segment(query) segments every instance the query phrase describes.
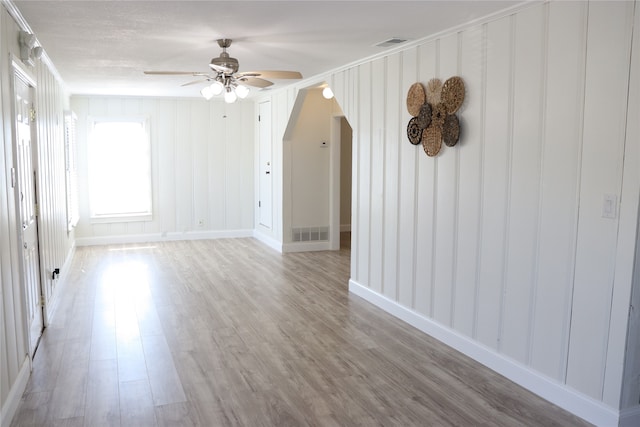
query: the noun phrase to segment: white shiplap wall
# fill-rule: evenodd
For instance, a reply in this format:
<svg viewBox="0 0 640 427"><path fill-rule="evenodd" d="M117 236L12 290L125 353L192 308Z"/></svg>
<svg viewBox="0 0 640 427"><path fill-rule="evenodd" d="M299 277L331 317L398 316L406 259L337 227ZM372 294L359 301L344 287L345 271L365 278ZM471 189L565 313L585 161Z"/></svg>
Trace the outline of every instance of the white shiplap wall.
<svg viewBox="0 0 640 427"><path fill-rule="evenodd" d="M46 303L45 308L45 317L50 318L54 304L55 288L59 280L66 272L75 242L73 232L68 232L67 227L66 196L66 174L64 134L64 112L69 106L69 98L61 84L44 63L39 62L35 68L35 72L37 84L35 101L37 129L37 170L38 202L40 209L38 224L41 275L42 287ZM53 280L53 272L57 267L62 274Z"/></svg>
<svg viewBox="0 0 640 427"><path fill-rule="evenodd" d="M77 129L79 176L80 221L76 232L77 244L93 244L174 239L208 238L250 235L253 227L254 155L254 105L245 101L233 104L195 99L128 98L108 97L72 97L71 106L78 118ZM89 217L86 159L86 143L88 135L88 120L92 117L120 117L128 116L147 116L150 122L152 161L153 220L148 222L92 223Z"/></svg>
<svg viewBox="0 0 640 427"><path fill-rule="evenodd" d="M633 253L621 252L620 235L636 235L638 210L637 175L630 172L623 181L624 170L639 168L639 156L623 157L639 140L625 136L633 21L640 12L636 1L619 2L553 2L523 6L507 15L491 18L389 54L345 67L325 76L353 129L353 177L351 290L446 341L524 385L593 422L605 425L616 420L621 406L622 374L632 274L613 274L633 271ZM460 75L468 88L465 103L460 112L462 139L456 148L445 147L437 158L429 158L406 140L406 126L410 118L404 102L411 83ZM603 195L616 195L621 218L602 218ZM273 95L274 106L283 98L290 102L295 91ZM638 387L626 401L638 403Z"/></svg>
<svg viewBox="0 0 640 427"><path fill-rule="evenodd" d="M19 229L16 213L16 192L20 190L11 187L11 168L15 166L13 149L12 116L13 91L11 80L13 75L12 60L19 61L18 33L25 23L16 20L5 7L0 7L0 82L2 125L2 144L0 150L1 177L0 182L0 382L1 425L8 425L19 402L30 373L30 364L28 360L28 328L23 296L24 291L19 261L21 255ZM62 118L69 101L64 87L48 64L45 56L32 67L25 67L35 80L35 101L37 134L35 140L37 148L35 164L37 178L39 211L38 230L40 249L41 277L45 299L45 315L50 317L56 294L55 285L61 279L51 280L51 270L60 267L63 278L73 251L73 234L68 234L66 225L64 149Z"/></svg>

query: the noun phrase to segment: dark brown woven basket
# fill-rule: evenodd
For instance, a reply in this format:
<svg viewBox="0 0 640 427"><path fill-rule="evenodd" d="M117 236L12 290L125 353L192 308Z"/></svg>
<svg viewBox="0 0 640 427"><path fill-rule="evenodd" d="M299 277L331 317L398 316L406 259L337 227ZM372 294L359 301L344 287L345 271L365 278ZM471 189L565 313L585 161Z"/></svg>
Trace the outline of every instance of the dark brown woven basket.
<svg viewBox="0 0 640 427"><path fill-rule="evenodd" d="M418 126L422 129L426 129L431 123L432 119L432 112L431 105L428 103L423 104L417 117L417 122Z"/></svg>
<svg viewBox="0 0 640 427"><path fill-rule="evenodd" d="M439 103L434 106L432 110L432 114L431 125L438 127L441 131L445 119L447 115L446 111L446 107L443 103Z"/></svg>
<svg viewBox="0 0 640 427"><path fill-rule="evenodd" d="M414 145L420 144L422 137L423 130L418 124L418 117L413 117L409 122L407 128L407 135L410 143Z"/></svg>
<svg viewBox="0 0 640 427"><path fill-rule="evenodd" d="M460 132L460 126L458 118L455 114L446 116L443 126L442 133L443 141L447 147L451 147L455 146L459 140Z"/></svg>

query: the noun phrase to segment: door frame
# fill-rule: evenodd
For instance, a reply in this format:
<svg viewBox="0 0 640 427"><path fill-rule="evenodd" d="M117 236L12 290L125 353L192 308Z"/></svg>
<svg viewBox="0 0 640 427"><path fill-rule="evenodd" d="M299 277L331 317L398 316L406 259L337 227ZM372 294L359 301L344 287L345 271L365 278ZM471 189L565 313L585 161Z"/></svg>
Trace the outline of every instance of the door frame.
<svg viewBox="0 0 640 427"><path fill-rule="evenodd" d="M15 78L19 76L30 86L33 107L36 111L36 92L37 85L35 77L13 53L11 57L10 90L12 100L10 104L12 141L12 160L16 173L18 169L18 149L15 99L16 91ZM38 346L34 348L33 354L31 354L31 329L30 320L27 315L28 309L27 293L25 287L25 262L23 248L24 241L22 225L22 220L16 221L17 243L21 300L22 306L25 313L23 320L26 332L25 337L25 343L31 363ZM37 290L39 299L43 302L39 308L41 312L43 331L46 325L44 293L41 259L41 245L39 229L40 225L40 215L36 210L36 234L38 258L38 285ZM39 192L38 183L39 165L37 159L37 130L31 128L32 160L36 202L39 208ZM13 189L16 214L17 219L21 218L20 190L17 177Z"/></svg>

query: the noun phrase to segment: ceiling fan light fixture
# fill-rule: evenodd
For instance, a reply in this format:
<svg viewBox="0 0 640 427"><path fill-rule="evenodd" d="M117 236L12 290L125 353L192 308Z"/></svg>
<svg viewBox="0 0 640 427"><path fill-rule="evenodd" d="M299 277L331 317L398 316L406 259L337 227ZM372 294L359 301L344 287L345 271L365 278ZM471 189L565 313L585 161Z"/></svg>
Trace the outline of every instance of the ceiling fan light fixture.
<svg viewBox="0 0 640 427"><path fill-rule="evenodd" d="M250 91L246 86L242 85L238 85L235 89L235 92L238 97L238 98L243 99L247 97Z"/></svg>
<svg viewBox="0 0 640 427"><path fill-rule="evenodd" d="M237 99L238 97L236 93L231 88L227 88L227 90L224 95L224 99L226 103L234 103Z"/></svg>
<svg viewBox="0 0 640 427"><path fill-rule="evenodd" d="M222 83L219 81L215 81L214 83L209 86L214 96L220 95L224 90L225 89L223 83Z"/></svg>
<svg viewBox="0 0 640 427"><path fill-rule="evenodd" d="M212 88L213 85L209 86L205 86L201 91L201 95L206 99L204 100L209 100L213 98L214 94Z"/></svg>

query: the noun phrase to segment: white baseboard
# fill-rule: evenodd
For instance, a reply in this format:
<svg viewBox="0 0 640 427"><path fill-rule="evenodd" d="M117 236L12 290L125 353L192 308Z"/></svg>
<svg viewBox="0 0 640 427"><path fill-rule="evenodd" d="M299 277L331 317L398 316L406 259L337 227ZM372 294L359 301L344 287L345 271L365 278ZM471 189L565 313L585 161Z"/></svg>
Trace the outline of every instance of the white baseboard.
<svg viewBox="0 0 640 427"><path fill-rule="evenodd" d="M387 298L350 279L349 286L349 291L375 305L387 312L477 361L532 392L562 408L596 425L609 427L618 426L620 415L619 411L608 406L601 402L580 393L563 384L545 376L473 340ZM625 424L625 426L639 426L638 420L640 416L640 412L629 412L629 419L635 424Z"/></svg>
<svg viewBox="0 0 640 427"><path fill-rule="evenodd" d="M76 246L82 246L108 245L115 244L144 243L167 241L196 240L210 239L231 238L253 237L253 230L213 230L209 231L195 231L154 233L130 235L102 236L96 237L76 237Z"/></svg>
<svg viewBox="0 0 640 427"><path fill-rule="evenodd" d="M620 420L618 426L621 427L635 427L640 426L640 405L631 408L625 409L620 412Z"/></svg>
<svg viewBox="0 0 640 427"><path fill-rule="evenodd" d="M253 237L270 247L278 252L283 253L283 247L282 243L275 239L262 233L262 232L257 229L253 231Z"/></svg>
<svg viewBox="0 0 640 427"><path fill-rule="evenodd" d="M26 388L30 375L30 360L28 356L26 356L17 377L9 392L5 402L1 409L0 422L0 426L9 426L11 423L19 405L23 394Z"/></svg>
<svg viewBox="0 0 640 427"><path fill-rule="evenodd" d="M283 245L283 252L301 252L320 251L324 251L331 250L330 242L326 241L322 241L320 242L297 242L287 243Z"/></svg>

